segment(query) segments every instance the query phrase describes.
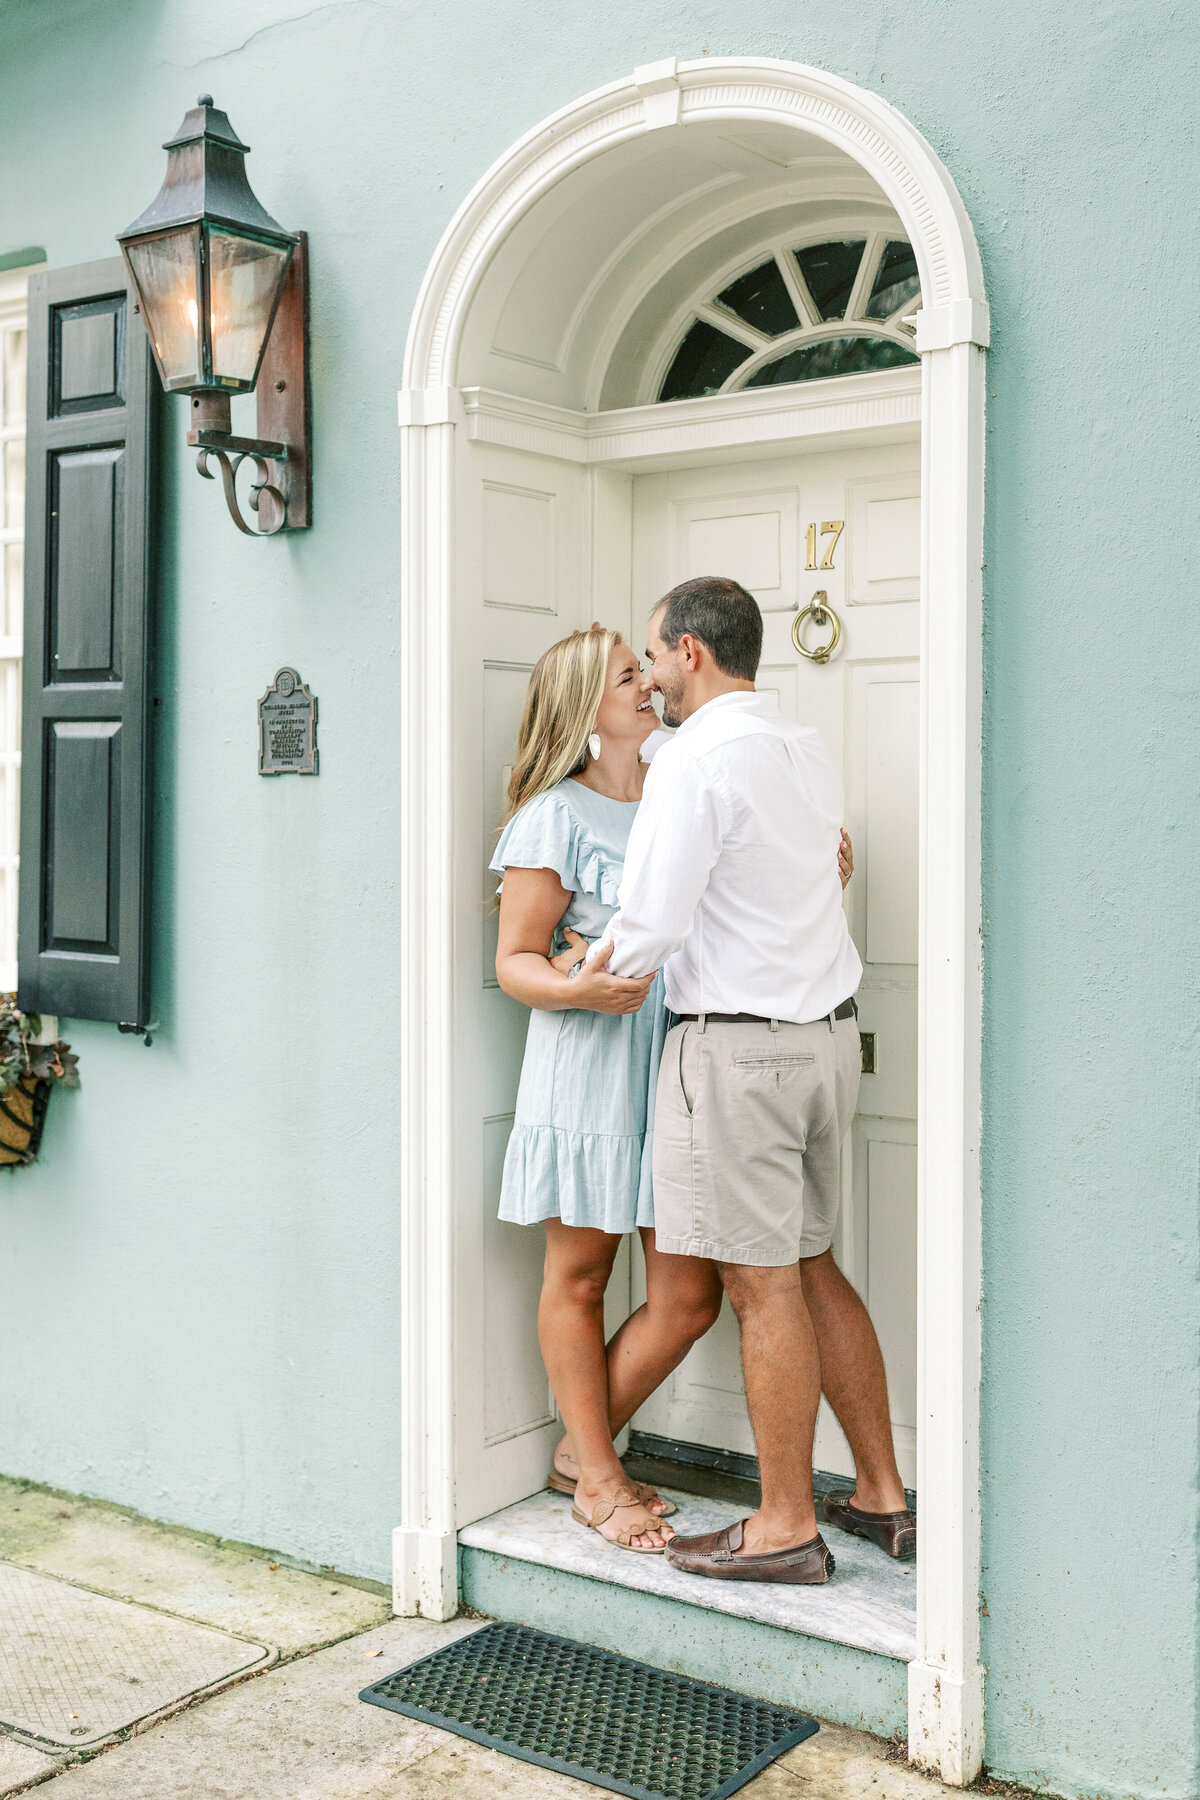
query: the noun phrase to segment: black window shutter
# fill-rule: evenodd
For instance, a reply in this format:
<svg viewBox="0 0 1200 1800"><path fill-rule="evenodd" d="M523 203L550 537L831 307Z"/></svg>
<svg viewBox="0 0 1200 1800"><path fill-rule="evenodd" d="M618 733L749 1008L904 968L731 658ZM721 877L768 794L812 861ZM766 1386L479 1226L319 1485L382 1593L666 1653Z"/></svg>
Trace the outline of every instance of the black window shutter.
<svg viewBox="0 0 1200 1800"><path fill-rule="evenodd" d="M144 1026L149 1022L151 569L150 558L153 394L149 346L118 258L32 276L29 288L27 485L18 970L18 1003L22 1010Z"/></svg>

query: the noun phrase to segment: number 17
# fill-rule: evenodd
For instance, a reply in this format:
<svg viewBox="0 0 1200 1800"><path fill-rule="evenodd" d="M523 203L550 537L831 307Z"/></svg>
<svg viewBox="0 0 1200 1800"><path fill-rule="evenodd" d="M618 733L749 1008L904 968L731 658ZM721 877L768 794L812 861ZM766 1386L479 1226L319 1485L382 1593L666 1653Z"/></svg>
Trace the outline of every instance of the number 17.
<svg viewBox="0 0 1200 1800"><path fill-rule="evenodd" d="M806 533L807 556L806 571L830 570L834 568L833 556L844 527L844 520L820 522L820 533L822 537L832 534L832 541L828 544L819 565L816 558L818 528L815 522L809 524Z"/></svg>

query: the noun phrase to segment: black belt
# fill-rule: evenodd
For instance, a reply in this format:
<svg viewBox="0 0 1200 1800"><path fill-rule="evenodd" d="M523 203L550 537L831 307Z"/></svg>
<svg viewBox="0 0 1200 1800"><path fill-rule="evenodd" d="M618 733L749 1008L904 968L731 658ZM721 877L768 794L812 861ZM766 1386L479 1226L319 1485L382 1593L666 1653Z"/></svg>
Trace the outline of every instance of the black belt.
<svg viewBox="0 0 1200 1800"><path fill-rule="evenodd" d="M787 1023L791 1021L781 1020L773 1021L768 1017L746 1013L733 1013L707 1012L703 1014L672 1014L673 1023L697 1022L702 1016L708 1022L720 1024L756 1024ZM838 1005L829 1015L821 1015L822 1019L830 1017L839 1021L859 1015L856 1000L852 996Z"/></svg>

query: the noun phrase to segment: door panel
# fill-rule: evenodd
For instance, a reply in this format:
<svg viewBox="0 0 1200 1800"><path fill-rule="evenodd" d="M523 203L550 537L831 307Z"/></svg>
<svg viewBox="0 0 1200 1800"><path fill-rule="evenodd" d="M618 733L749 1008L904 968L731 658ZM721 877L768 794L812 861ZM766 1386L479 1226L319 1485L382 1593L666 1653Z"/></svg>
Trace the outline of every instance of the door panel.
<svg viewBox="0 0 1200 1800"><path fill-rule="evenodd" d="M889 1371L892 1413L895 1424L916 1428L916 1375L915 1334L911 1328L916 1298L916 1146L866 1132L867 1217L867 1289L871 1310Z"/></svg>
<svg viewBox="0 0 1200 1800"><path fill-rule="evenodd" d="M796 582L796 517L798 497L795 487L757 494L669 502L673 529L675 582L698 575L739 571L736 577L755 597L762 611L790 610Z"/></svg>
<svg viewBox="0 0 1200 1800"><path fill-rule="evenodd" d="M511 1112L484 1119L483 1248L487 1278L484 1285L484 1398L483 1439L485 1450L552 1424L556 1411L535 1333L529 1330L530 1314L535 1318L542 1234L539 1230L503 1225L496 1217L503 1160L512 1122ZM539 1461L538 1474L545 1473Z"/></svg>
<svg viewBox="0 0 1200 1800"><path fill-rule="evenodd" d="M482 983L486 990L498 989L494 968L498 934L498 912L494 904L497 878L488 866L496 845L497 827L503 813L524 700L536 655L523 662L482 662L482 753L478 779L483 803L479 810L480 835L478 845L479 900L484 933ZM493 1024L501 1027L504 1020L519 1022L522 1042L526 1020L524 1009L515 1009L503 1004L491 1010L498 1014Z"/></svg>
<svg viewBox="0 0 1200 1800"><path fill-rule="evenodd" d="M52 951L86 951L114 956L118 949L112 941L119 905L119 868L108 849L119 833L120 722L100 721L55 721L47 730L48 850L45 882L47 903L46 948ZM106 871L107 880L96 880L97 870Z"/></svg>
<svg viewBox="0 0 1200 1800"><path fill-rule="evenodd" d="M590 622L593 601L586 560L595 502L592 479L582 467L491 445L459 444L461 508L455 550L460 598L456 622L456 927L455 1204L459 1211L456 1322L457 1522L464 1524L541 1488L556 1434L555 1406L538 1347L536 1325L544 1242L542 1229L501 1224L496 1217L504 1154L511 1128L529 1013L500 990L494 972L498 919L494 903L496 879L486 868L495 848L529 675L549 644ZM628 552L623 617L628 615Z"/></svg>
<svg viewBox="0 0 1200 1800"><path fill-rule="evenodd" d="M916 1205L915 1171L917 838L919 678L919 445L915 442L885 448L780 457L634 478L633 598L636 617L679 580L706 573L732 575L753 590L765 614L765 642L758 686L778 692L783 713L816 726L844 771L848 827L854 839L856 870L845 904L864 963L859 1024L876 1036L876 1075L864 1076L857 1119L843 1157L843 1204L834 1253L871 1310L887 1362L896 1446L905 1482L915 1479ZM741 1381L735 1321L726 1307L718 1324L639 1414L634 1426L664 1437L743 1452L754 1451ZM794 612L821 589L842 620L843 638L836 656L825 666L801 658L790 641ZM838 1426L823 1403L816 1444L817 1467L850 1474L853 1462Z"/></svg>
<svg viewBox="0 0 1200 1800"><path fill-rule="evenodd" d="M51 538L50 592L52 667L47 673L50 682L121 681L119 658L121 589L116 576L122 565L125 449L121 447L59 453L52 456L50 477L56 527Z"/></svg>
<svg viewBox="0 0 1200 1800"><path fill-rule="evenodd" d="M482 486L482 557L484 606L556 615L558 598L555 580L555 513L559 496L552 490L524 488L487 479Z"/></svg>
<svg viewBox="0 0 1200 1800"><path fill-rule="evenodd" d="M880 477L850 483L848 505L849 604L856 605L915 601L919 599L920 545L919 495L913 493L910 476Z"/></svg>
<svg viewBox="0 0 1200 1800"><path fill-rule="evenodd" d="M916 965L918 913L918 825L919 677L913 664L889 668L872 667L856 685L863 727L855 748L859 751L858 775L865 804L866 856L864 887L866 901L865 963Z"/></svg>

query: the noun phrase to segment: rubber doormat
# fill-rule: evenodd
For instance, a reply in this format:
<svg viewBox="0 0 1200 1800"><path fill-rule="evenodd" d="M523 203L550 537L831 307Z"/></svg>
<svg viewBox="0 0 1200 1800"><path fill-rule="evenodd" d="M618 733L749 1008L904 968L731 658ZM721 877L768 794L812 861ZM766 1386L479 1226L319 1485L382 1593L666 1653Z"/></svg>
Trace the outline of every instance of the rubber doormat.
<svg viewBox="0 0 1200 1800"><path fill-rule="evenodd" d="M363 1690L360 1699L443 1728L520 1760L557 1771L638 1800L726 1800L784 1752L817 1731L817 1722L801 1713L657 1669L601 1649L503 1621L480 1629Z"/></svg>

